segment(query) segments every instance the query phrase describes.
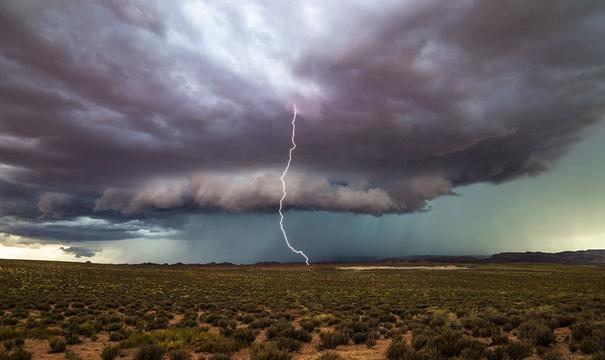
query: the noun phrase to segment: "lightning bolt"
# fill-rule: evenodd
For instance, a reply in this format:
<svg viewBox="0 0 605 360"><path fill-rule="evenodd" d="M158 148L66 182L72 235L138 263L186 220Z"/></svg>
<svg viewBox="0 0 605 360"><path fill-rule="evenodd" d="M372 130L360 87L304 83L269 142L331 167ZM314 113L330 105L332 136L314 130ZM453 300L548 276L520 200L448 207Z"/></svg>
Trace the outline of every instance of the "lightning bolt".
<svg viewBox="0 0 605 360"><path fill-rule="evenodd" d="M297 110L296 105L293 106L292 131L291 140L292 146L289 150L289 158L286 166L280 178L282 185L282 196L279 202L279 213L280 219L279 224L285 241L290 250L295 253L300 254L305 260L306 265L309 265L309 261L308 257L304 254L302 250L296 250L290 243L283 225L284 216L282 212L283 206L283 202L287 195L286 190L286 185L285 178L290 167L292 160L292 154L296 147L295 139Z"/></svg>

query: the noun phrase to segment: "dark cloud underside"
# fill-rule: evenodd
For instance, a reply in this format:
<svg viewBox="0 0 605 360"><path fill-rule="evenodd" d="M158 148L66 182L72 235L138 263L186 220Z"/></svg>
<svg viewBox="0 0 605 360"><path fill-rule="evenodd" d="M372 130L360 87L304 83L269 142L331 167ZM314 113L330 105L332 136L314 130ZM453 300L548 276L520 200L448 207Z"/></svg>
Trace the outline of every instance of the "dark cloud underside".
<svg viewBox="0 0 605 360"><path fill-rule="evenodd" d="M4 217L2 232L53 239L65 236L86 217L108 223L78 235L89 240L139 237L132 223L182 213L224 211L241 213L274 211L281 194L279 175L287 155L292 103L300 110L294 166L289 178L287 208L370 214L405 213L426 210L428 201L454 192L456 186L485 182L498 183L546 171L602 117L604 104L605 56L605 3L601 1L441 1L313 2L288 4L278 1L227 4L219 2L106 1L79 3L59 1L4 1L0 6L0 215ZM54 224L61 219L77 219L72 223Z"/></svg>

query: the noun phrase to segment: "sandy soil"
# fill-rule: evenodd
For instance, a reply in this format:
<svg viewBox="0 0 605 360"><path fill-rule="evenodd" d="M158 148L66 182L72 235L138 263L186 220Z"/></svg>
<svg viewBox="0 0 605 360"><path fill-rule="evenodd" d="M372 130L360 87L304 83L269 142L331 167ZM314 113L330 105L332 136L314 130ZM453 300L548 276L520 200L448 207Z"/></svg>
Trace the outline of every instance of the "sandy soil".
<svg viewBox="0 0 605 360"><path fill-rule="evenodd" d="M78 355L83 360L99 360L101 352L104 346L109 343L109 336L103 333L98 335L97 341L92 341L88 339L84 340L81 344L71 345L67 346L67 349ZM33 339L26 339L24 348L34 354L33 358L36 360L54 360L65 359L65 353L49 353L49 346L47 340Z"/></svg>
<svg viewBox="0 0 605 360"><path fill-rule="evenodd" d="M390 340L381 339L377 341L377 344L369 350L365 344L340 346L337 349L324 351L318 351L316 347L319 342L319 335L316 339L314 333L314 337L311 343L305 343L299 352L295 353L293 359L296 360L314 360L324 353L329 352L337 353L346 359L362 360L363 359L384 359L386 351L390 343Z"/></svg>

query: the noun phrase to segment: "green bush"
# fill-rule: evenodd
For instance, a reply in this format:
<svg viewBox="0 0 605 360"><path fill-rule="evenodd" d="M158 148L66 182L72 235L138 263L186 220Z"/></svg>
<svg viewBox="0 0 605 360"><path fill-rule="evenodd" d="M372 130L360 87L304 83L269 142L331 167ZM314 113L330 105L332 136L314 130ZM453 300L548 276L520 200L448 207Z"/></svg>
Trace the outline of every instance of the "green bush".
<svg viewBox="0 0 605 360"><path fill-rule="evenodd" d="M168 355L169 359L172 360L190 360L192 359L192 355L187 351L182 349L172 350Z"/></svg>
<svg viewBox="0 0 605 360"><path fill-rule="evenodd" d="M507 360L508 356L502 347L497 347L499 348L491 349L487 350L486 354L486 358L489 360Z"/></svg>
<svg viewBox="0 0 605 360"><path fill-rule="evenodd" d="M23 338L15 338L4 342L4 346L7 351L10 351L14 349L18 349L22 347L23 346L25 342Z"/></svg>
<svg viewBox="0 0 605 360"><path fill-rule="evenodd" d="M386 360L427 360L425 356L421 353L416 351L411 347L404 342L400 340L393 340L387 349L386 356Z"/></svg>
<svg viewBox="0 0 605 360"><path fill-rule="evenodd" d="M507 354L510 360L520 360L531 355L531 347L524 343L516 341L513 341L503 347L504 352Z"/></svg>
<svg viewBox="0 0 605 360"><path fill-rule="evenodd" d="M367 340L368 334L364 332L356 332L351 335L351 339L355 344L359 344L363 343Z"/></svg>
<svg viewBox="0 0 605 360"><path fill-rule="evenodd" d="M241 343L237 342L235 339L214 334L206 333L206 336L202 337L197 342L196 350L200 352L217 353L230 353L239 350L241 347Z"/></svg>
<svg viewBox="0 0 605 360"><path fill-rule="evenodd" d="M300 323L301 328L309 332L312 332L319 324L318 322L312 319L302 319L301 318Z"/></svg>
<svg viewBox="0 0 605 360"><path fill-rule="evenodd" d="M411 342L412 347L416 350L420 350L421 349L428 344L429 340L429 339L426 335L422 334L417 334L419 335L414 334L414 335Z"/></svg>
<svg viewBox="0 0 605 360"><path fill-rule="evenodd" d="M572 332L571 336L573 340L582 340L583 338L591 335L593 330L593 326L591 323L587 322L582 322L572 325L571 328Z"/></svg>
<svg viewBox="0 0 605 360"><path fill-rule="evenodd" d="M32 353L25 350L21 348L18 349L11 353L4 352L0 352L0 360L31 360L32 358Z"/></svg>
<svg viewBox="0 0 605 360"><path fill-rule="evenodd" d="M141 347L136 353L133 360L162 360L165 350L161 347L157 345L146 345Z"/></svg>
<svg viewBox="0 0 605 360"><path fill-rule="evenodd" d="M365 343L368 348L373 348L377 343L376 336L375 336L372 334L370 334L367 338L365 342Z"/></svg>
<svg viewBox="0 0 605 360"><path fill-rule="evenodd" d="M301 342L295 339L287 337L282 336L277 339L275 343L278 348L284 350L288 352L292 352L296 351L300 349L302 345Z"/></svg>
<svg viewBox="0 0 605 360"><path fill-rule="evenodd" d="M467 345L460 353L460 359L467 360L479 360L485 357L486 353L485 347L480 343L476 341L470 341Z"/></svg>
<svg viewBox="0 0 605 360"><path fill-rule="evenodd" d="M232 337L237 341L243 344L251 344L256 338L256 332L250 329L244 328L239 328L234 330L231 336Z"/></svg>
<svg viewBox="0 0 605 360"><path fill-rule="evenodd" d="M73 345L81 343L82 341L79 336L78 334L72 333L66 337L66 341L67 345Z"/></svg>
<svg viewBox="0 0 605 360"><path fill-rule="evenodd" d="M555 335L549 327L542 323L534 320L530 320L523 323L518 327L519 334L522 339L529 340L536 345L543 346L549 346L553 343L555 339Z"/></svg>
<svg viewBox="0 0 605 360"><path fill-rule="evenodd" d="M340 332L334 331L336 332L325 332L320 334L320 342L318 346L320 350L333 349L340 345L345 345L349 343L349 340L347 336Z"/></svg>
<svg viewBox="0 0 605 360"><path fill-rule="evenodd" d="M119 346L109 345L104 347L101 353L101 359L104 360L113 360L119 356L120 354L120 350Z"/></svg>
<svg viewBox="0 0 605 360"><path fill-rule="evenodd" d="M592 360L605 360L605 351L600 351L602 352L597 353L592 356Z"/></svg>
<svg viewBox="0 0 605 360"><path fill-rule="evenodd" d="M278 348L275 344L270 344L264 343L253 346L250 358L250 360L289 360L293 357L286 351Z"/></svg>
<svg viewBox="0 0 605 360"><path fill-rule="evenodd" d="M543 360L564 360L564 358L562 354L558 352L553 351L546 353L543 357L542 356Z"/></svg>
<svg viewBox="0 0 605 360"><path fill-rule="evenodd" d="M505 345L509 343L510 341L510 340L507 335L501 334L497 334L499 335L493 336L491 341L491 345Z"/></svg>
<svg viewBox="0 0 605 360"><path fill-rule="evenodd" d="M7 327L0 327L0 341L8 340L16 337L20 335L19 334L17 330L13 328Z"/></svg>
<svg viewBox="0 0 605 360"><path fill-rule="evenodd" d="M462 333L458 331L447 330L439 335L431 339L429 343L431 348L437 353L446 358L454 357L459 355L463 349L469 345L468 341L464 339Z"/></svg>
<svg viewBox="0 0 605 360"><path fill-rule="evenodd" d="M59 353L65 351L66 347L66 342L64 338L56 337L49 339L49 352L52 353Z"/></svg>

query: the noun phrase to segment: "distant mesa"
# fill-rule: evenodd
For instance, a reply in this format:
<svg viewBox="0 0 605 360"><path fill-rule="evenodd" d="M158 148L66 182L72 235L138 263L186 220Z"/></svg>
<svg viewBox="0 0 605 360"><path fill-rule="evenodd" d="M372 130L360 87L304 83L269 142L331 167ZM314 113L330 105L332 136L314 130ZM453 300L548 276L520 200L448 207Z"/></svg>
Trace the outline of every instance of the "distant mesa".
<svg viewBox="0 0 605 360"><path fill-rule="evenodd" d="M605 252L604 248L599 250L591 250L567 251L555 253L537 252L506 252L493 255L487 260L490 262L504 262L508 263L513 262L540 263L578 264L588 264L605 265Z"/></svg>

